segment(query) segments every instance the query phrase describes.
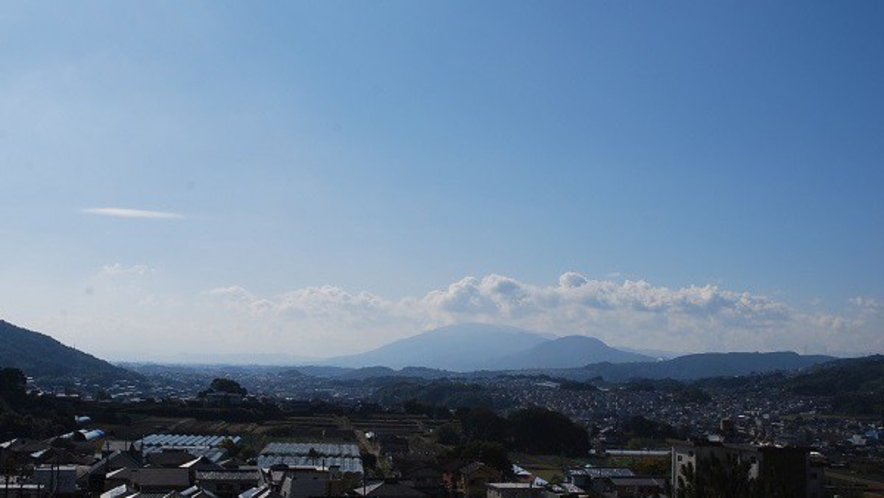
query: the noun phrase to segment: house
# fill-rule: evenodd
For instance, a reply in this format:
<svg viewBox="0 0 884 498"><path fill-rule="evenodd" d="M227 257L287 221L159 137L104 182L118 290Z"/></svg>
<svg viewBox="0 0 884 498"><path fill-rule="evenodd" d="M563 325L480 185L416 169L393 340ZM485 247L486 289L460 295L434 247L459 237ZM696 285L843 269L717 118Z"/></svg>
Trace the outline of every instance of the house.
<svg viewBox="0 0 884 498"><path fill-rule="evenodd" d="M115 451L102 458L88 469L88 471L79 478L79 487L92 493L99 493L107 489L105 486L105 478L108 473L124 468L137 468L141 466L139 461L135 454L123 451Z"/></svg>
<svg viewBox="0 0 884 498"><path fill-rule="evenodd" d="M4 479L0 481L0 492L6 498L39 498L47 493L37 484L30 482L26 479L19 476L11 476L8 481Z"/></svg>
<svg viewBox="0 0 884 498"><path fill-rule="evenodd" d="M199 457L189 452L182 449L166 449L161 451L147 454L145 458L148 466L159 468L180 468L198 459Z"/></svg>
<svg viewBox="0 0 884 498"><path fill-rule="evenodd" d="M266 489L249 490L240 495L251 493L262 494L266 491L277 493L284 498L309 498L319 496L337 496L344 493L344 475L338 467L327 468L323 467L305 466L297 467L277 464L270 468L261 468L259 486Z"/></svg>
<svg viewBox="0 0 884 498"><path fill-rule="evenodd" d="M221 470L197 470L195 474L195 483L205 490L213 493L219 498L234 498L247 491L258 486L260 478L260 472L256 469L223 469Z"/></svg>
<svg viewBox="0 0 884 498"><path fill-rule="evenodd" d="M547 498L579 498L584 497L588 494L585 490L571 483L562 483L560 484L547 484L545 487L546 491L545 496Z"/></svg>
<svg viewBox="0 0 884 498"><path fill-rule="evenodd" d="M123 468L106 475L106 486L108 490L125 486L129 488L151 493L168 493L174 491L182 491L189 488L192 484L189 470L180 468Z"/></svg>
<svg viewBox="0 0 884 498"><path fill-rule="evenodd" d="M101 445L101 456L103 457L118 451L123 452L127 452L133 454L140 451L140 447L136 449L136 445L134 441L105 439Z"/></svg>
<svg viewBox="0 0 884 498"><path fill-rule="evenodd" d="M545 494L545 488L536 486L532 483L513 483L505 482L507 483L496 482L486 484L486 494L487 498L543 498Z"/></svg>
<svg viewBox="0 0 884 498"><path fill-rule="evenodd" d="M437 469L427 465L417 463L410 465L404 465L400 466L401 474L402 478L412 483L413 488L431 497L442 497L445 493L445 488L443 484L443 475L441 471Z"/></svg>
<svg viewBox="0 0 884 498"><path fill-rule="evenodd" d="M810 458L810 448L797 446L783 446L736 444L729 444L718 441L698 440L678 441L670 440L672 448L671 467L671 482L674 495L690 478L690 474L700 466L716 461L732 465L742 465L748 468L747 480L763 480L766 484L781 490L790 497L822 498L823 494L824 472L823 467Z"/></svg>
<svg viewBox="0 0 884 498"><path fill-rule="evenodd" d="M184 491L171 493L167 498L219 498L217 495L210 491L203 488L198 485L194 485Z"/></svg>
<svg viewBox="0 0 884 498"><path fill-rule="evenodd" d="M77 467L73 465L42 465L34 468L33 482L39 486L43 492L52 495L73 495L77 490Z"/></svg>
<svg viewBox="0 0 884 498"><path fill-rule="evenodd" d="M354 488L351 492L353 495L365 497L408 498L428 498L426 494L405 483L395 479L389 479L383 481L370 483Z"/></svg>
<svg viewBox="0 0 884 498"><path fill-rule="evenodd" d="M215 462L204 456L199 456L179 466L181 468L185 468L191 471L194 476L197 471L213 471L224 470L224 467L220 464Z"/></svg>
<svg viewBox="0 0 884 498"><path fill-rule="evenodd" d="M665 479L654 478L650 477L628 476L613 476L597 479L594 483L593 490L601 496L607 498L643 498L651 496L658 496L665 492L666 486Z"/></svg>
<svg viewBox="0 0 884 498"><path fill-rule="evenodd" d="M448 491L449 495L467 498L474 497L482 497L486 495L486 485L490 482L499 482L502 476L502 472L490 466L478 461L474 461L463 465L459 464L453 467L448 465L447 470L443 476L443 480Z"/></svg>
<svg viewBox="0 0 884 498"><path fill-rule="evenodd" d="M269 485L265 484L248 490L240 494L237 498L283 498L281 494L276 491L272 490Z"/></svg>
<svg viewBox="0 0 884 498"><path fill-rule="evenodd" d="M566 472L567 483L574 485L582 489L588 490L593 489L594 484L597 488L601 485L595 484L599 481L611 477L630 477L634 476L634 472L630 468L614 467L584 467L582 468L571 469Z"/></svg>

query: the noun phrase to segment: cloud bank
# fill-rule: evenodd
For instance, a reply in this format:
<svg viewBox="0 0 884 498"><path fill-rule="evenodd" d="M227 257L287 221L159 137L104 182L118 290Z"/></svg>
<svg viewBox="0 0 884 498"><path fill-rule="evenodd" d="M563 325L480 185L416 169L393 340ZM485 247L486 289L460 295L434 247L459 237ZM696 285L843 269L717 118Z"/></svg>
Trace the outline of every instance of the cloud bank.
<svg viewBox="0 0 884 498"><path fill-rule="evenodd" d="M710 285L675 288L656 286L642 280L593 280L573 271L561 275L555 285L535 285L502 275L467 277L422 296L391 300L366 292L353 293L331 285L298 289L273 296L258 296L240 286L213 289L207 293L213 306L220 306L256 334L284 338L317 356L362 351L430 328L454 323L477 322L511 325L559 335L582 334L594 336L614 345L660 349L680 352L726 350L754 351L791 350L810 353L884 351L884 338L880 337L883 310L873 298L857 297L843 314L802 311L767 296L729 290Z"/></svg>
<svg viewBox="0 0 884 498"><path fill-rule="evenodd" d="M390 299L367 291L355 292L333 285L305 287L265 296L239 285L181 292L176 286L168 287L167 274L146 264L106 264L84 280L76 293L68 296L66 310L22 323L52 334L61 340L110 359L168 360L183 351L203 354L268 353L318 358L361 352L443 325L473 322L515 326L555 335L581 334L596 337L612 345L677 352L790 350L803 353L852 354L884 353L884 306L880 297L857 296L847 301L839 312L821 311L819 303L803 310L771 297L709 285L669 288L641 280L626 280L611 276L596 280L575 272L565 273L552 283L540 285L497 274L464 278L418 296Z"/></svg>

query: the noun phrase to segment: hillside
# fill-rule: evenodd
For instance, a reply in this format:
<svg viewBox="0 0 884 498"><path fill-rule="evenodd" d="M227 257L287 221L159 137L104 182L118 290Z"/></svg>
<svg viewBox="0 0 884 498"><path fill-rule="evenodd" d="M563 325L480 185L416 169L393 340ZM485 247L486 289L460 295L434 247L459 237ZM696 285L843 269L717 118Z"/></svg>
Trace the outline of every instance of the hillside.
<svg viewBox="0 0 884 498"><path fill-rule="evenodd" d="M457 372L484 370L512 370L542 368L569 368L605 361L614 363L651 360L648 357L611 348L598 339L584 336L553 337L520 328L483 324L460 324L433 329L389 344L365 353L329 359L325 364L355 368L378 366L396 369L408 367L419 367Z"/></svg>
<svg viewBox="0 0 884 498"><path fill-rule="evenodd" d="M45 381L82 379L101 384L109 383L119 379L135 379L140 377L136 374L63 344L47 335L21 328L0 319L0 367L16 367L35 379Z"/></svg>
<svg viewBox="0 0 884 498"><path fill-rule="evenodd" d="M693 380L710 377L735 376L786 370L798 370L833 360L832 356L812 355L803 356L793 352L777 352L763 353L733 352L731 353L704 353L687 355L664 361L616 364L608 363L599 363L575 369L545 370L552 375L578 380L583 380L601 377L608 381L617 382L637 378L658 379L670 378L680 380Z"/></svg>
<svg viewBox="0 0 884 498"><path fill-rule="evenodd" d="M840 413L884 415L884 356L876 355L868 357L838 360L818 366L788 380L785 384L786 388L793 393L805 395L829 396L833 397L833 410Z"/></svg>
<svg viewBox="0 0 884 498"><path fill-rule="evenodd" d="M329 365L355 367L383 366L398 369L410 366L459 371L466 371L486 368L490 367L490 359L524 351L549 339L537 333L517 328L482 324L465 324L437 328L386 345L365 353L334 358L324 363Z"/></svg>
<svg viewBox="0 0 884 498"><path fill-rule="evenodd" d="M541 343L527 350L499 359L499 366L504 369L568 368L574 368L596 363L607 362L616 363L639 362L652 361L650 357L613 348L598 339L586 336L572 335Z"/></svg>

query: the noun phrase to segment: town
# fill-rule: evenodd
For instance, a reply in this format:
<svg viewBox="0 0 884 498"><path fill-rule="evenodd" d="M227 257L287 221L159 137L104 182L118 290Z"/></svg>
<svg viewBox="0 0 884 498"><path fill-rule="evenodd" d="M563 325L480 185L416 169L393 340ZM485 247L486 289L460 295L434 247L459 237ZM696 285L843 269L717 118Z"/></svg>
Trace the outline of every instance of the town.
<svg viewBox="0 0 884 498"><path fill-rule="evenodd" d="M733 482L742 474L746 484L735 496L880 496L884 465L884 420L878 415L850 415L833 411L834 397L805 394L792 387L803 377L781 372L687 382L640 379L615 384L601 379L579 382L542 375L485 372L474 376L423 378L350 373L351 378L312 376L286 367L223 367L126 365L141 377L101 386L74 380L61 385L42 385L26 380L27 399L66 417L62 422L26 425L4 424L0 451L5 473L4 496L37 498L41 496L88 496L118 498L150 495L221 498L364 496L531 498L549 497L703 496L701 474L709 475L708 461L723 462ZM869 357L872 365L881 364L881 357Z"/></svg>

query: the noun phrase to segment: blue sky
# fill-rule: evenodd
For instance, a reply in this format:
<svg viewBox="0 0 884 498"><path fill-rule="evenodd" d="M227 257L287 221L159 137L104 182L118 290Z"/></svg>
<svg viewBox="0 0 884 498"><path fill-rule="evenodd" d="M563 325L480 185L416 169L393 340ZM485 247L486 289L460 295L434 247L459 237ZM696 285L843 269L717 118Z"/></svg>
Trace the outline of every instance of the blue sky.
<svg viewBox="0 0 884 498"><path fill-rule="evenodd" d="M78 2L6 2L0 10L0 109L0 316L108 358L168 357L179 350L326 355L359 351L436 326L465 321L505 323L563 335L582 332L616 345L684 351L791 349L812 352L884 352L884 203L881 192L884 181L884 6L879 2L387 2Z"/></svg>

